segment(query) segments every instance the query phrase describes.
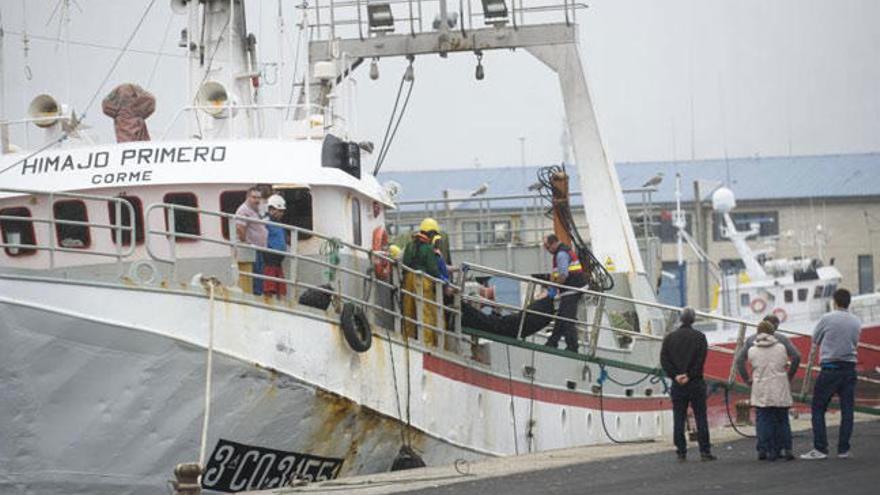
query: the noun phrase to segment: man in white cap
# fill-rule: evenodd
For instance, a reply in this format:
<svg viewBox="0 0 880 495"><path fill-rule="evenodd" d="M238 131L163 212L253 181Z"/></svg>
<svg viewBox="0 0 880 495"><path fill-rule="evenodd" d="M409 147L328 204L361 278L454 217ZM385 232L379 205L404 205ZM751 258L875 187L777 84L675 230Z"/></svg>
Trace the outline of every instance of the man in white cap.
<svg viewBox="0 0 880 495"><path fill-rule="evenodd" d="M276 225L267 225L267 248L276 252L265 252L263 257L264 263L263 274L274 279L284 279L283 264L286 256L279 253L288 251L288 231L280 226ZM286 202L282 196L275 194L267 199L269 220L273 222L281 222L286 211ZM287 295L287 284L281 280L265 279L263 286L265 297L272 297L281 298Z"/></svg>

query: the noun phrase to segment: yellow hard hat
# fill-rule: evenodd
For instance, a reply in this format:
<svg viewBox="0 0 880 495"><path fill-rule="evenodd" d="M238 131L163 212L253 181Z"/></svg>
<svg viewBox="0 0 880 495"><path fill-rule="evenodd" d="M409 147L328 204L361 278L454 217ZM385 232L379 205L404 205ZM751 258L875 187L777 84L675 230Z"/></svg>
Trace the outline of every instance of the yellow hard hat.
<svg viewBox="0 0 880 495"><path fill-rule="evenodd" d="M393 244L389 246L388 251L391 258L398 258L401 252L401 248L396 245Z"/></svg>
<svg viewBox="0 0 880 495"><path fill-rule="evenodd" d="M423 232L430 232L432 231L437 232L440 230L438 222L434 219L429 217L422 220L419 229Z"/></svg>

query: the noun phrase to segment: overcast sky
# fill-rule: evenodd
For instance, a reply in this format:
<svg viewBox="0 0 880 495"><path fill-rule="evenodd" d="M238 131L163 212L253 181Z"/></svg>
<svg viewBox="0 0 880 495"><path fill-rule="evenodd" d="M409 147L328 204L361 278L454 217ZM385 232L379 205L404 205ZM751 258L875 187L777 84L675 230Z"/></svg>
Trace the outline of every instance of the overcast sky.
<svg viewBox="0 0 880 495"><path fill-rule="evenodd" d="M848 153L880 151L880 1L872 0L594 0L588 10L579 13L581 45L601 129L616 162L722 157ZM474 56L422 57L415 61L416 80L412 100L385 166L388 170L520 165L519 137L526 137L526 160L530 165L561 161L563 112L555 76L524 51L487 53L484 58L486 80L474 81ZM41 91L68 97L65 46L37 38L57 36L59 15L49 22L56 0L0 0L5 39L5 73L8 118L21 117L31 97ZM161 59L150 53L128 53L85 117L102 139L112 138L112 123L100 111L100 100L116 83L137 82L154 92L159 99L157 112L148 122L155 137L160 136L186 98L186 74L177 41L186 17L172 15L167 0L158 0L131 46L136 50L167 52ZM122 46L150 0L76 0L83 10L72 10L71 37L76 42ZM363 137L380 143L404 65L401 61L382 60L380 80L369 80L365 64L357 75L359 129ZM72 71L70 101L82 113L116 56L116 51L74 44L71 48ZM248 6L248 29L257 35L262 62L277 63L276 0L252 0ZM289 30L287 54L293 54L293 0L283 0ZM20 35L26 26L31 38L27 60ZM267 101L281 93L277 84L265 87ZM22 144L27 139L18 132L13 138Z"/></svg>

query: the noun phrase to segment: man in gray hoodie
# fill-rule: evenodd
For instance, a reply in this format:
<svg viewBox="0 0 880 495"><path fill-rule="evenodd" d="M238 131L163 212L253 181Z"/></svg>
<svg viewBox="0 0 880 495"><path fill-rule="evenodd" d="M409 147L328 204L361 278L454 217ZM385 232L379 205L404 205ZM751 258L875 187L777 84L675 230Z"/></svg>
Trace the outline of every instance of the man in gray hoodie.
<svg viewBox="0 0 880 495"><path fill-rule="evenodd" d="M772 333L777 341L784 346L789 362L788 376L789 382L793 379L800 365L801 356L796 348L787 337L775 331L780 323L779 318L772 314L766 316L763 321L770 323L774 329ZM781 452L768 452L759 441L757 447L760 460L765 459L769 456L782 458L786 460L794 460L790 422L787 413L782 422L782 439ZM735 358L736 368L740 376L745 383L751 386L752 384L746 365L748 358L749 349L753 346L759 334L757 333L746 339L743 346Z"/></svg>

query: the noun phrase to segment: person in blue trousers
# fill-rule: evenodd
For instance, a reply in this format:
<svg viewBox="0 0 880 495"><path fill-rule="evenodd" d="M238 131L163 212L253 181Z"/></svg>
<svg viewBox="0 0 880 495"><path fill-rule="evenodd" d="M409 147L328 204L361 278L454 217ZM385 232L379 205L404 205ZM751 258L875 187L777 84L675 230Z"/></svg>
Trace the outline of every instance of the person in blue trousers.
<svg viewBox="0 0 880 495"><path fill-rule="evenodd" d="M837 458L848 458L850 454L850 440L853 431L855 398L857 349L861 328L861 321L848 311L852 294L847 290L842 288L835 291L833 295L834 310L821 318L813 332L813 344L819 347L820 365L821 371L816 379L811 407L813 442L813 449L799 457L804 460L822 460L827 458L829 453L825 417L830 402L835 395L839 398L841 419L837 449Z"/></svg>

